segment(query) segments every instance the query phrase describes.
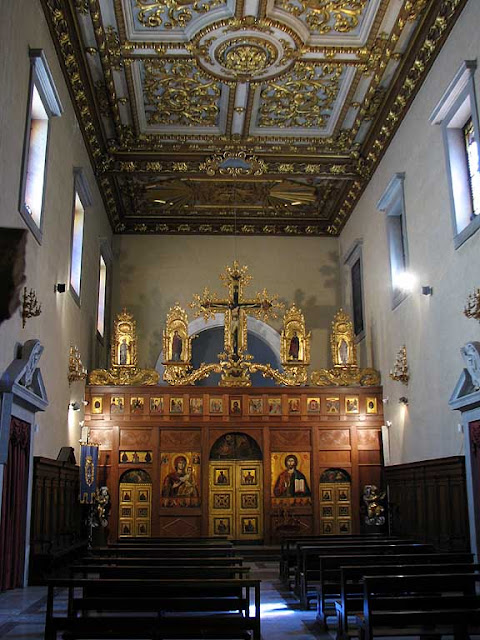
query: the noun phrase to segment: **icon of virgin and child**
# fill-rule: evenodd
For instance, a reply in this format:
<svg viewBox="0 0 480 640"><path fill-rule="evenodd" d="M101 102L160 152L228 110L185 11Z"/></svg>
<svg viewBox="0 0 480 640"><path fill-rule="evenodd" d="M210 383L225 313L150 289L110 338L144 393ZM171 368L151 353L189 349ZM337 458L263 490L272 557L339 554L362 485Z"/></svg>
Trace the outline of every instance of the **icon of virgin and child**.
<svg viewBox="0 0 480 640"><path fill-rule="evenodd" d="M162 493L162 497L166 499L163 506L197 506L200 504L199 497L199 491L197 486L196 479L191 466L187 466L187 458L183 455L179 455L174 460L174 470L167 474L163 480Z"/></svg>

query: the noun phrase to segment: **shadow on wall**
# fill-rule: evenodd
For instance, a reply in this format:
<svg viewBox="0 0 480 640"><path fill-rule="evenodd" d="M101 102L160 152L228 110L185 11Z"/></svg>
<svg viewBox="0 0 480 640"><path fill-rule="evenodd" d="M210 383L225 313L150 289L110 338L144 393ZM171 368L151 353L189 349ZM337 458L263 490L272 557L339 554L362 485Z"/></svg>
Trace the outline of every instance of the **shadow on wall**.
<svg viewBox="0 0 480 640"><path fill-rule="evenodd" d="M201 363L208 363L218 361L218 354L224 351L224 332L223 327L213 327L213 328L200 332L194 340L192 344L192 362L195 369L199 367ZM248 353L252 355L255 362L265 364L270 363L273 367L281 369L279 357L265 342L256 335L248 331ZM263 378L262 373L256 373L251 376L253 386L260 387L270 387L275 386L273 380ZM207 378L196 383L199 386L217 386L220 379L220 374L212 374Z"/></svg>

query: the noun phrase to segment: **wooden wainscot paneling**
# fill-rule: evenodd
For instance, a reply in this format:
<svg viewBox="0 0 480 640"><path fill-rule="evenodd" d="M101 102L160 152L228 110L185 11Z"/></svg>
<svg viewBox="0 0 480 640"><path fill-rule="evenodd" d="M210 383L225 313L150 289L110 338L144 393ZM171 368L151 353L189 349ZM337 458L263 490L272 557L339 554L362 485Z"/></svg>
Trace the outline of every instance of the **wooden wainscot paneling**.
<svg viewBox="0 0 480 640"><path fill-rule="evenodd" d="M192 450L201 450L201 432L198 430L183 430L163 429L161 432L161 447L163 451Z"/></svg>
<svg viewBox="0 0 480 640"><path fill-rule="evenodd" d="M332 466L341 466L346 464L350 466L351 460L351 454L350 450L342 450L338 451L332 450L324 450L318 452L318 460L321 466L326 465L327 467Z"/></svg>
<svg viewBox="0 0 480 640"><path fill-rule="evenodd" d="M271 450L289 451L295 449L310 448L311 444L311 433L310 429L302 428L295 430L281 430L271 429L270 433L271 445Z"/></svg>
<svg viewBox="0 0 480 640"><path fill-rule="evenodd" d="M403 535L434 544L438 549L453 550L469 550L468 510L467 506L464 458L459 456L453 457L387 467L385 471L389 492L392 527L392 534Z"/></svg>
<svg viewBox="0 0 480 640"><path fill-rule="evenodd" d="M347 429L324 429L320 428L318 431L318 444L323 449L335 449L350 448L350 431Z"/></svg>
<svg viewBox="0 0 480 640"><path fill-rule="evenodd" d="M201 528L201 517L189 516L176 517L176 516L165 516L160 518L160 534L162 537L183 538L187 538L198 537L202 535Z"/></svg>
<svg viewBox="0 0 480 640"><path fill-rule="evenodd" d="M79 468L74 464L35 456L33 472L33 491L30 545L30 584L41 584L55 569L80 551L86 549L87 536L82 515L82 508L79 502Z"/></svg>
<svg viewBox="0 0 480 640"><path fill-rule="evenodd" d="M91 428L90 433L89 441L99 444L101 448L108 450L112 448L113 438L113 429Z"/></svg>
<svg viewBox="0 0 480 640"><path fill-rule="evenodd" d="M381 437L381 432L377 429L369 429L357 428L358 445L358 449L380 449Z"/></svg>
<svg viewBox="0 0 480 640"><path fill-rule="evenodd" d="M124 449L129 448L138 449L149 448L152 444L152 428L130 428L122 427L120 430L120 447Z"/></svg>

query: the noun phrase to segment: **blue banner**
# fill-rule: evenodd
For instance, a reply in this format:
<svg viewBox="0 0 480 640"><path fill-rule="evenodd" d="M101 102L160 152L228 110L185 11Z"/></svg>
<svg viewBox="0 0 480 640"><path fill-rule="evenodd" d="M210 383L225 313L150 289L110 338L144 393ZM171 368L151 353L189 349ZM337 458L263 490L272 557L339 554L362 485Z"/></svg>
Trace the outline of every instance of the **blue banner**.
<svg viewBox="0 0 480 640"><path fill-rule="evenodd" d="M97 444L81 444L80 471L80 503L93 504L95 496L97 484L98 451L99 449Z"/></svg>

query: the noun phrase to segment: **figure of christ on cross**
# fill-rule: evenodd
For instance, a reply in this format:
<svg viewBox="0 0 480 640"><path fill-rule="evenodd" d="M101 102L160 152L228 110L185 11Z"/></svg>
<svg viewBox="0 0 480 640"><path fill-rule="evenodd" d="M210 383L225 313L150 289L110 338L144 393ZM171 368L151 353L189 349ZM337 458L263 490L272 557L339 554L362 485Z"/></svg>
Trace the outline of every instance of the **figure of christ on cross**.
<svg viewBox="0 0 480 640"><path fill-rule="evenodd" d="M224 346L225 352L233 361L238 362L247 349L247 328L246 315L250 311L266 319L270 314L274 316L274 308L279 306L274 297L269 298L266 291L257 295L256 299L244 299L242 295L243 286L249 281L250 277L245 275L246 267L240 269L237 262L234 262L233 268L227 268L227 274L222 278L229 290L229 295L227 299L216 300L216 296L209 296L207 289L201 299L198 295L194 306L206 317L216 312L225 314Z"/></svg>

